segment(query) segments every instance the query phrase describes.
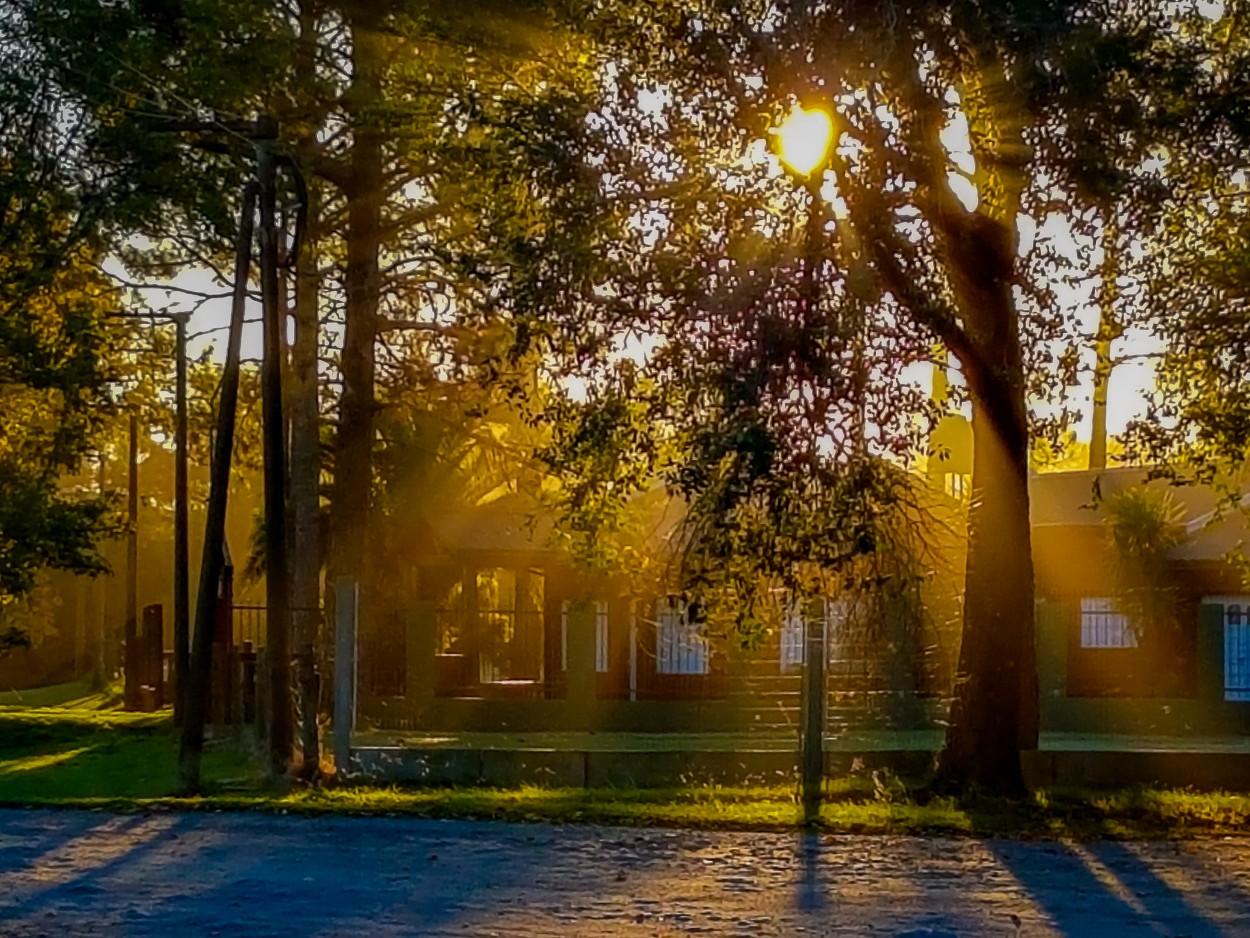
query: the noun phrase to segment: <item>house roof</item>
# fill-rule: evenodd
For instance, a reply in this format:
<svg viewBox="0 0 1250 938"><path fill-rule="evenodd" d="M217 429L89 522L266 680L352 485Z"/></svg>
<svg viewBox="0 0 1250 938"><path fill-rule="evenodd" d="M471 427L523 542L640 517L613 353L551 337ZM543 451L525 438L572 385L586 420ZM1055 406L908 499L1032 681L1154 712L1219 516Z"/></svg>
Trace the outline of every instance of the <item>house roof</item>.
<svg viewBox="0 0 1250 938"><path fill-rule="evenodd" d="M435 515L430 524L435 541L442 549L450 551L517 552L533 553L550 549L551 536L554 528L554 519L551 513L526 503L516 496L500 498L488 506L470 510Z"/></svg>
<svg viewBox="0 0 1250 938"><path fill-rule="evenodd" d="M1102 499L1141 484L1168 493L1181 508L1181 521L1187 526L1188 538L1171 553L1177 561L1217 560L1239 547L1243 540L1250 542L1250 528L1241 512L1233 510L1218 514L1218 497L1210 488L1194 485L1175 486L1164 479L1148 480L1148 469L1139 467L1116 467L1107 469L1041 473L1029 477L1031 527L1100 527L1106 520L1105 508L1096 502L1096 490ZM522 553L560 552L552 537L556 524L555 513L515 494L475 510L437 515L430 525L436 542L445 551L515 552ZM685 508L681 499L672 497L659 486L637 497L646 529L645 539L656 545L671 545Z"/></svg>
<svg viewBox="0 0 1250 938"><path fill-rule="evenodd" d="M1084 470L1035 474L1030 479L1030 512L1032 526L1102 526L1107 516L1101 504L1095 506L1096 492L1104 499L1119 492L1141 485L1169 493L1181 510L1181 521L1186 525L1188 538L1170 554L1177 560L1214 560L1222 557L1250 538L1246 520L1239 512L1233 511L1220 515L1217 511L1219 496L1208 487L1196 485L1172 485L1165 479L1148 479L1149 469L1142 467L1117 467L1101 470Z"/></svg>

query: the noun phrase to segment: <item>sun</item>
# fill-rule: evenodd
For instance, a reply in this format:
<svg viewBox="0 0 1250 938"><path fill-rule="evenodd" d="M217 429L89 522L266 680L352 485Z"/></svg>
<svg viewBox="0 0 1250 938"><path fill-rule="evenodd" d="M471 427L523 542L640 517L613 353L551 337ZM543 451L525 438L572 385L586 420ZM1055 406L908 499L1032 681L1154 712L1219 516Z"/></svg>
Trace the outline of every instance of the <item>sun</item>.
<svg viewBox="0 0 1250 938"><path fill-rule="evenodd" d="M833 123L829 114L819 109L806 110L798 104L775 132L779 140L780 158L797 174L807 176L823 164L833 137Z"/></svg>

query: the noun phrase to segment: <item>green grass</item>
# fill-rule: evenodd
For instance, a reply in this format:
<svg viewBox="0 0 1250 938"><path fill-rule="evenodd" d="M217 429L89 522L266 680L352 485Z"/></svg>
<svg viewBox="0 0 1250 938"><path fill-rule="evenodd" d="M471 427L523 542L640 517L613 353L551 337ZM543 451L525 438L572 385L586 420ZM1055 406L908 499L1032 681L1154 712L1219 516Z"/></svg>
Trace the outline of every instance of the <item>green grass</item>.
<svg viewBox="0 0 1250 938"><path fill-rule="evenodd" d="M344 787L280 792L264 788L251 754L233 743L209 744L203 768L209 794L195 799L176 796L176 740L168 714L129 714L70 695L75 706L20 707L0 705L0 804L106 808L117 810L252 810L298 814L347 814L661 826L713 829L795 830L801 819L791 786L716 787L704 786L665 789L459 788ZM1019 802L987 798L926 798L894 777L859 773L830 781L818 827L829 833L893 833L1078 839L1211 836L1250 833L1250 795L1139 788L1113 791L1045 790Z"/></svg>
<svg viewBox="0 0 1250 938"><path fill-rule="evenodd" d="M139 714L112 710L60 707L29 709L0 706L0 803L71 803L85 799L148 799L172 795L177 789L176 740L169 714ZM203 771L209 785L220 785L229 780L246 779L255 775L247 755L236 747L210 744L206 750Z"/></svg>
<svg viewBox="0 0 1250 938"><path fill-rule="evenodd" d="M94 690L85 682L74 682L19 691L0 692L0 708L38 708L57 707L92 710L110 708L120 701L121 691L120 686Z"/></svg>

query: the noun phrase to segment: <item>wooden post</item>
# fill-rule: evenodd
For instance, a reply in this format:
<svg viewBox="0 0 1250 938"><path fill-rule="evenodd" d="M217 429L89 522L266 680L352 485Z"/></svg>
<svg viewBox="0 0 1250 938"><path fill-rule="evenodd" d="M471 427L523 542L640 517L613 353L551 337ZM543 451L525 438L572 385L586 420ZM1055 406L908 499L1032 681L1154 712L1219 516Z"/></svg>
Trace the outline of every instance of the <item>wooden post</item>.
<svg viewBox="0 0 1250 938"><path fill-rule="evenodd" d="M160 709L164 704L163 656L164 649L163 626L163 608L161 604L151 604L143 608L143 628L140 646L142 662L139 669L142 709L146 711Z"/></svg>
<svg viewBox="0 0 1250 938"><path fill-rule="evenodd" d="M228 544L223 542L224 563L217 593L217 599L213 622L212 643L212 657L213 661L210 697L210 725L223 727L232 724L235 695L233 688L234 668L230 658L234 643L233 563Z"/></svg>
<svg viewBox="0 0 1250 938"><path fill-rule="evenodd" d="M88 598L89 582L85 577L77 576L73 578L75 605L74 662L74 678L81 678L90 674L91 668L88 650Z"/></svg>
<svg viewBox="0 0 1250 938"><path fill-rule="evenodd" d="M251 641L244 641L238 656L240 680L239 689L239 705L238 722L242 725L255 725L258 718L257 690L258 656Z"/></svg>
<svg viewBox="0 0 1250 938"><path fill-rule="evenodd" d="M334 747L336 775L341 779L346 777L350 770L351 735L355 727L357 671L356 664L359 591L357 581L341 576L335 583L335 660Z"/></svg>
<svg viewBox="0 0 1250 938"><path fill-rule="evenodd" d="M176 318L176 377L174 547L173 644L174 723L180 726L185 710L184 692L190 663L188 463L187 390L187 320L185 316Z"/></svg>

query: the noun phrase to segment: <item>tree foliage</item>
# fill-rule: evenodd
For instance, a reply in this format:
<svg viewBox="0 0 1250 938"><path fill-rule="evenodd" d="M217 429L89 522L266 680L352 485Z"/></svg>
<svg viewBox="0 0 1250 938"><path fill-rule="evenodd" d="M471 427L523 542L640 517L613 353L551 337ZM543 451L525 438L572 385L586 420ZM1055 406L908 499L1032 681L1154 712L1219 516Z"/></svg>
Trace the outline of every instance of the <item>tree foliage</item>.
<svg viewBox="0 0 1250 938"><path fill-rule="evenodd" d="M1085 339L1054 290L1063 247L1050 232L1052 216L1092 236L1099 207L1119 199L1126 223L1146 227L1161 201L1144 155L1175 138L1173 104L1189 89L1201 55L1178 31L1175 11L1133 0L1023 0L989 6L957 0L908 4L707 2L604 4L590 22L603 62L599 95L570 163L596 175L599 205L579 237L591 264L526 310L565 358L566 416L560 454L573 510L614 511L657 476L688 502L688 529L713 561L694 570L733 570L726 557L747 558L755 572L791 578L807 562L835 570L874 550L877 524L908 491L898 481L936 416L914 374L940 346L953 356L971 404L976 444L961 665L945 770L951 776L1001 787L1020 785L1010 752L1037 739L1026 476L1030 436L1048 426L1028 407L1062 402L1075 373L1070 348ZM838 136L822 175L807 186L788 179L768 152L769 133L796 104L830 110ZM584 217L566 210L578 187L544 185L555 228Z"/></svg>
<svg viewBox="0 0 1250 938"><path fill-rule="evenodd" d="M1242 4L1230 4L1226 15L1212 23L1194 19L1188 26L1208 51L1199 79L1175 105L1184 112L1184 135L1168 152L1164 170L1175 194L1158 234L1145 245L1154 259L1151 289L1142 306L1161 353L1155 390L1144 417L1131 426L1125 440L1130 454L1179 479L1216 484L1235 502L1239 486L1236 477L1247 456L1246 442L1250 437L1250 344L1250 174L1250 16Z"/></svg>
<svg viewBox="0 0 1250 938"><path fill-rule="evenodd" d="M1107 536L1112 549L1114 579L1118 604L1135 628L1148 631L1173 629L1178 623L1178 590L1169 553L1184 542L1186 534L1183 522L1183 511L1169 490L1140 486L1120 491L1105 499L1102 506L1107 519Z"/></svg>
<svg viewBox="0 0 1250 938"><path fill-rule="evenodd" d="M121 353L126 331L109 322L116 296L95 266L102 251L101 224L114 202L107 181L92 176L74 161L82 140L76 113L40 71L31 69L28 52L10 31L12 20L1 18L0 117L0 608L29 591L39 568L50 567L97 574L105 568L95 541L112 528L107 501L89 494L62 490L61 477L77 468L111 408L112 367Z"/></svg>

